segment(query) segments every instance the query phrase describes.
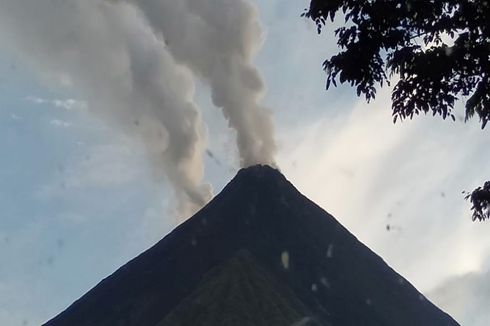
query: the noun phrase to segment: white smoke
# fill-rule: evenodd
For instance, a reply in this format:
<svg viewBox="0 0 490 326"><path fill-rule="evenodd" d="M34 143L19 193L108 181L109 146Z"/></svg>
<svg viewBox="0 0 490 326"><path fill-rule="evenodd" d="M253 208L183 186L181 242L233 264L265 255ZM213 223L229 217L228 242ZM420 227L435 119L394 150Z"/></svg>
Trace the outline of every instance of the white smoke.
<svg viewBox="0 0 490 326"><path fill-rule="evenodd" d="M261 42L260 28L256 9L244 0L155 0L141 1L87 0L0 0L0 40L17 51L26 62L33 67L47 80L58 85L70 86L80 92L94 113L143 143L158 176L166 177L174 187L182 214L189 214L204 204L211 196L210 187L203 184L203 154L206 148L206 135L199 108L194 101L195 77L210 83L214 105L221 108L231 127L236 130L238 147L243 166L259 163L273 164L276 150L271 119L268 111L259 105L264 86L259 74L252 64L253 57Z"/></svg>
<svg viewBox="0 0 490 326"><path fill-rule="evenodd" d="M209 82L212 90L212 98L215 105L221 108L231 127L237 131L237 142L243 166L259 163L273 164L276 148L272 122L268 111L259 105L264 89L264 84L257 70L252 63L254 55L261 44L261 34L257 11L251 4L244 0L155 0L139 1L133 0L146 16L154 29L159 32L176 60L185 64L197 74Z"/></svg>

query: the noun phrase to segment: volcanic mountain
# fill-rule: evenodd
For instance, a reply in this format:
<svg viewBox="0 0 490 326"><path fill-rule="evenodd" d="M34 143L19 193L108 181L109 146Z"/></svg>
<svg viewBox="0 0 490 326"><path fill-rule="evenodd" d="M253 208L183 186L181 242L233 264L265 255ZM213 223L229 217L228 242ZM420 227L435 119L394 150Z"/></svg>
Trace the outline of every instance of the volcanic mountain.
<svg viewBox="0 0 490 326"><path fill-rule="evenodd" d="M88 292L45 326L188 326L255 325L392 326L451 326L458 325L454 320L431 303L406 280L389 267L383 260L360 242L330 215L298 192L280 172L268 166L259 165L240 170L235 178L209 204L151 248L123 266Z"/></svg>

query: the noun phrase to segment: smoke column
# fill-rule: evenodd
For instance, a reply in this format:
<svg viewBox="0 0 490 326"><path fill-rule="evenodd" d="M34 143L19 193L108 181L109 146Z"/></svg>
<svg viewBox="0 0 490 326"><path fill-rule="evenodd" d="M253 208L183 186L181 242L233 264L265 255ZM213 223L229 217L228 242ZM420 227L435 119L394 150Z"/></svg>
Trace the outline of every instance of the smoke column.
<svg viewBox="0 0 490 326"><path fill-rule="evenodd" d="M257 11L245 0L158 0L136 1L131 1L143 11L154 29L159 32L176 60L185 64L197 74L209 82L212 90L212 98L215 105L221 108L231 127L237 131L237 142L242 166L260 163L274 164L274 156L276 149L272 120L267 110L258 104L265 89L262 79L252 62L255 53L261 45L261 34Z"/></svg>
<svg viewBox="0 0 490 326"><path fill-rule="evenodd" d="M194 100L195 79L200 78L210 84L213 103L222 110L231 127L236 130L238 147L242 166L258 163L273 164L276 149L271 118L267 110L258 105L265 89L259 74L252 64L253 57L261 42L261 33L256 11L244 0L148 0L144 1L84 0L0 0L0 40L17 51L25 61L40 73L45 80L56 85L67 85L79 92L89 104L90 109L108 123L117 127L144 144L157 176L167 178L173 186L181 214L189 215L208 201L211 195L210 187L202 183L203 173L203 157L206 147L206 133L199 109Z"/></svg>

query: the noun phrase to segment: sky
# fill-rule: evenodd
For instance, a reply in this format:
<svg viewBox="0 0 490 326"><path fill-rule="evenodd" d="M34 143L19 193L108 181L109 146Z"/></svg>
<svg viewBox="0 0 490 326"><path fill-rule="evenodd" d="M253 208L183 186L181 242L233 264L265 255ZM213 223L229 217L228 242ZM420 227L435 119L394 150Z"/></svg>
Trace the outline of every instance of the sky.
<svg viewBox="0 0 490 326"><path fill-rule="evenodd" d="M337 48L330 34L317 35L314 24L299 16L307 5L306 1L285 6L283 0L253 1L258 10L262 33L260 45L253 60L266 86L261 104L270 109L277 142L276 163L285 176L304 194L334 216L360 240L381 256L388 264L414 284L422 293L464 325L484 326L490 324L490 313L486 307L490 296L490 224L472 222L468 203L461 194L482 184L490 175L490 130L480 130L478 121L461 122L462 103L458 103L456 123L427 115L393 125L390 110L390 89L380 89L376 101L368 104L345 85L325 92L325 74L321 68L322 61ZM85 98L83 92L63 78L55 82L41 73L19 48L19 33L4 28L0 34L0 151L0 260L0 325L38 325L54 316L123 264L157 242L185 218L177 206L172 183L158 175L145 147L125 130L93 113L94 98ZM241 157L235 142L237 130L232 130L210 95L210 85L203 79L196 82L193 96L205 127L206 141L202 154L204 167L202 179L217 194L239 169Z"/></svg>

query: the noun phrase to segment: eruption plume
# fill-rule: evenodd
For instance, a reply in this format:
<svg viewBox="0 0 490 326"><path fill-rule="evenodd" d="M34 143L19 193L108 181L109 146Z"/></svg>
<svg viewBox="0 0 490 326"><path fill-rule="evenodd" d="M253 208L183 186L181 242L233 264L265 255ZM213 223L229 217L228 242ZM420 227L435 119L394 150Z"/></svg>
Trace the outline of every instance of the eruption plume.
<svg viewBox="0 0 490 326"><path fill-rule="evenodd" d="M249 2L242 0L159 0L137 1L133 0L132 3L138 6L146 16L151 25L165 41L169 50L178 61L186 65L197 75L209 82L212 92L212 98L215 105L221 108L230 125L237 133L237 141L242 167L258 163L274 164L275 144L272 120L267 110L260 106L259 102L265 89L264 84L252 61L255 53L261 45L261 34L257 11Z"/></svg>
<svg viewBox="0 0 490 326"><path fill-rule="evenodd" d="M210 186L203 184L203 155L206 149L206 129L201 118L200 109L194 101L195 79L200 78L210 85L213 103L222 110L231 127L235 130L242 167L257 163L273 164L276 147L273 134L273 126L269 112L259 104L264 91L264 84L257 70L251 62L262 41L257 12L246 0L147 0L143 1L121 0L2 0L0 14L0 40L17 51L24 61L51 83L69 85L83 96L92 111L108 123L119 128L144 144L157 176L167 178L173 186L181 213L188 216L211 198Z"/></svg>

